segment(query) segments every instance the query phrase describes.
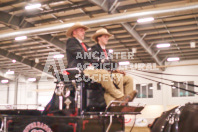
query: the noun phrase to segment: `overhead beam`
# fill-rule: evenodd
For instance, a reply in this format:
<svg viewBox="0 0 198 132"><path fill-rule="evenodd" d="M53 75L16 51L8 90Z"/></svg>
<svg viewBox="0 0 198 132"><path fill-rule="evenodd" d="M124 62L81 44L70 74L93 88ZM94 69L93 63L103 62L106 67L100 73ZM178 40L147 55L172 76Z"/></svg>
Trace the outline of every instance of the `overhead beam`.
<svg viewBox="0 0 198 132"><path fill-rule="evenodd" d="M17 61L18 62L20 62L34 68L36 68L36 70L44 71L43 70L44 67L42 65L38 64L37 64L34 62L24 58L20 56L16 55L15 54L2 49L0 49L0 55L10 59L13 59Z"/></svg>
<svg viewBox="0 0 198 132"><path fill-rule="evenodd" d="M131 31L132 27L127 23L122 23L122 26L134 37L145 50L152 56L155 61L159 66L164 65L162 64L162 60L160 60L157 56L156 54L155 56L155 52L150 48L149 47L149 46L140 36L134 29L132 30Z"/></svg>
<svg viewBox="0 0 198 132"><path fill-rule="evenodd" d="M120 6L116 9L120 10L124 10L128 8L132 8L131 9L140 7L144 7L154 5L163 4L173 2L181 2L181 0L160 0L152 1L148 0L147 2L143 2L139 3L139 1L137 4L129 5L131 4L127 5Z"/></svg>
<svg viewBox="0 0 198 132"><path fill-rule="evenodd" d="M77 9L80 8L84 8L93 6L92 4L86 1L82 1L80 2L75 2L75 4L65 4L53 7L53 6L51 7L50 5L50 9L37 12L37 13L32 14L28 12L25 12L17 13L17 15L27 16L25 17L29 18L36 17L40 17L44 15L49 15L55 13L59 13L64 11L64 12ZM21 8L19 8L13 11L23 10L23 8L19 7ZM48 3L49 4L45 4L48 6L52 3ZM53 3L55 2L51 2Z"/></svg>
<svg viewBox="0 0 198 132"><path fill-rule="evenodd" d="M12 0L12 1L4 3L2 3L0 4L0 8L2 8L8 6L12 6L16 4L27 4L32 2L29 0L20 0L14 1ZM64 1L66 0L54 0L50 3L49 1L38 1L39 3L43 5L50 4L58 2ZM18 10L16 10L10 9L5 11L11 12L16 11ZM15 8L13 9L17 9L16 8L15 6ZM18 7L17 8L18 9L19 8L21 7Z"/></svg>
<svg viewBox="0 0 198 132"><path fill-rule="evenodd" d="M44 66L38 63L36 63L33 61L31 61L27 59L20 56L16 55L15 54L2 49L0 49L0 55L10 59L12 59L16 60L16 61L26 65L29 66L35 70L39 70L39 71L43 72ZM47 75L50 77L52 77L52 75L46 74Z"/></svg>
<svg viewBox="0 0 198 132"><path fill-rule="evenodd" d="M148 44L144 41L131 25L127 23L121 23L122 27L132 36L133 36L140 45L148 52L159 66L163 65L162 62L163 61L159 59L155 53L151 48L149 48ZM108 5L109 7L108 3L106 3L107 5L102 4L104 5L102 5L100 4L104 1L102 0L88 0L91 2L101 7L103 10L108 12L109 10ZM112 13L111 11L112 14L116 13L120 13L115 9Z"/></svg>
<svg viewBox="0 0 198 132"><path fill-rule="evenodd" d="M16 74L12 75L8 75L4 72L7 72L4 70L0 70L0 77L2 77L9 80L14 81L15 81L15 79L17 76L21 78L18 79L23 82L27 81L26 80L26 77L22 75ZM15 71L15 73L16 73L16 72Z"/></svg>
<svg viewBox="0 0 198 132"><path fill-rule="evenodd" d="M192 2L190 3L177 5L166 7L159 7L152 9L146 9L140 12L141 11L134 11L123 13L109 15L95 18L91 18L88 20L81 21L82 24L92 27L94 26L98 26L100 24L114 24L124 22L131 21L131 19L137 19L138 17L142 17L150 15L154 16L159 15L163 15L165 14L175 12L173 13L178 13L182 11L186 11L196 9L198 9L198 2ZM73 21L68 22L55 24L52 24L41 26L23 29L18 30L14 31L4 32L0 32L0 40L9 39L17 36L26 35L28 36L42 34L48 34L56 32L60 32L64 31L68 28L72 26L74 24L74 21Z"/></svg>
<svg viewBox="0 0 198 132"><path fill-rule="evenodd" d="M0 70L0 76L9 80L10 80L14 81L15 77L16 76L10 76L6 75L3 71Z"/></svg>
<svg viewBox="0 0 198 132"><path fill-rule="evenodd" d="M35 24L44 23L48 22L52 22L56 20L53 18L47 18L43 20L37 20L32 22ZM57 16L57 19L61 20L74 18L74 14L70 14L70 15L61 16ZM100 9L101 10L89 11L88 14L95 14L93 15L99 14L104 12L104 11ZM84 13L83 12L75 14L75 17L79 17L88 16Z"/></svg>
<svg viewBox="0 0 198 132"><path fill-rule="evenodd" d="M0 22L6 24L6 25L17 26L14 28L27 27L34 27L34 25L26 21L19 17L10 15L10 14L0 11ZM33 61L31 61L20 56L16 55L15 54L2 49L0 49L0 55L1 55L8 58L13 59L14 59L19 62L28 66L32 67L36 70L43 72L44 66L40 65L42 64L37 64ZM65 44L61 42L61 41L54 37L50 35L41 35L43 36L38 36L39 38L56 47L57 47L64 52L65 52ZM47 76L52 77L51 75L47 74L46 74Z"/></svg>
<svg viewBox="0 0 198 132"><path fill-rule="evenodd" d="M18 3L24 4L22 3L26 1L23 0L20 0L16 1L12 1L4 3L2 3L0 4L0 8L8 6L15 4L20 4Z"/></svg>
<svg viewBox="0 0 198 132"><path fill-rule="evenodd" d="M35 27L34 25L29 22L28 22L23 18L11 15L7 13L0 11L0 22L5 24L8 25L15 26L15 30L17 27L17 29L24 28ZM43 40L52 45L56 47L65 52L66 47L65 44L58 39L48 34L43 35L37 36L42 40Z"/></svg>
<svg viewBox="0 0 198 132"><path fill-rule="evenodd" d="M98 6L102 7L103 10L107 12L109 11L109 1L107 0L87 0L90 2Z"/></svg>

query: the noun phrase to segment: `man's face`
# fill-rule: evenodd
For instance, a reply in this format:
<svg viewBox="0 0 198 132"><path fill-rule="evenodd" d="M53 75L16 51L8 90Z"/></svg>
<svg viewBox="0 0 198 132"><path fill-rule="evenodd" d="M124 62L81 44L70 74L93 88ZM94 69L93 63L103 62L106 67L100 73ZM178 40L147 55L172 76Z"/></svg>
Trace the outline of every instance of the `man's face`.
<svg viewBox="0 0 198 132"><path fill-rule="evenodd" d="M103 35L100 37L98 37L98 43L104 45L106 45L108 43L109 37L108 35Z"/></svg>
<svg viewBox="0 0 198 132"><path fill-rule="evenodd" d="M73 31L73 36L79 39L80 40L84 40L85 33L85 29L83 28L78 28Z"/></svg>

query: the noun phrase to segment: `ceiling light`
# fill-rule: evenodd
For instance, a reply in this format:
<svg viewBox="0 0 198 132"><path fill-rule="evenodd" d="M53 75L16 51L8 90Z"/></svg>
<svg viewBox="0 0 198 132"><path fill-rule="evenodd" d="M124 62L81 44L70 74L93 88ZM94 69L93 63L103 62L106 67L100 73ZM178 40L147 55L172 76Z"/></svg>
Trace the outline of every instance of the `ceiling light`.
<svg viewBox="0 0 198 132"><path fill-rule="evenodd" d="M141 86L146 86L148 84L141 84Z"/></svg>
<svg viewBox="0 0 198 132"><path fill-rule="evenodd" d="M135 53L137 53L137 48L132 48L132 52Z"/></svg>
<svg viewBox="0 0 198 132"><path fill-rule="evenodd" d="M37 4L33 4L25 6L25 9L28 10L39 8L41 7L41 4L39 3L35 3Z"/></svg>
<svg viewBox="0 0 198 132"><path fill-rule="evenodd" d="M124 61L126 62L119 62L119 65L129 65L131 63L128 61Z"/></svg>
<svg viewBox="0 0 198 132"><path fill-rule="evenodd" d="M179 61L181 59L178 57L171 57L166 59L168 60L166 61Z"/></svg>
<svg viewBox="0 0 198 132"><path fill-rule="evenodd" d="M1 80L1 83L8 83L10 81L6 80Z"/></svg>
<svg viewBox="0 0 198 132"><path fill-rule="evenodd" d="M16 63L16 60L12 60L13 63Z"/></svg>
<svg viewBox="0 0 198 132"><path fill-rule="evenodd" d="M21 36L17 37L14 39L18 41L19 40L23 40L27 39L27 36Z"/></svg>
<svg viewBox="0 0 198 132"><path fill-rule="evenodd" d="M14 71L11 71L9 70L5 73L8 74L14 74Z"/></svg>
<svg viewBox="0 0 198 132"><path fill-rule="evenodd" d="M158 45L155 47L159 48L163 48L170 47L170 43L164 43L160 44L156 44Z"/></svg>
<svg viewBox="0 0 198 132"><path fill-rule="evenodd" d="M111 49L109 49L109 53L113 53L113 50Z"/></svg>
<svg viewBox="0 0 198 132"><path fill-rule="evenodd" d="M28 78L28 81L32 82L36 81L36 78Z"/></svg>
<svg viewBox="0 0 198 132"><path fill-rule="evenodd" d="M153 87L149 87L149 89L153 89Z"/></svg>
<svg viewBox="0 0 198 132"><path fill-rule="evenodd" d="M152 17L148 17L150 18L146 18L138 19L137 21L138 23L142 23L152 21L155 19Z"/></svg>
<svg viewBox="0 0 198 132"><path fill-rule="evenodd" d="M190 43L190 47L193 48L197 47L196 46L196 42L195 41L191 41Z"/></svg>
<svg viewBox="0 0 198 132"><path fill-rule="evenodd" d="M62 54L57 54L59 55L54 55L53 58L63 58L65 56Z"/></svg>
<svg viewBox="0 0 198 132"><path fill-rule="evenodd" d="M35 58L35 63L39 63L39 59L37 58Z"/></svg>

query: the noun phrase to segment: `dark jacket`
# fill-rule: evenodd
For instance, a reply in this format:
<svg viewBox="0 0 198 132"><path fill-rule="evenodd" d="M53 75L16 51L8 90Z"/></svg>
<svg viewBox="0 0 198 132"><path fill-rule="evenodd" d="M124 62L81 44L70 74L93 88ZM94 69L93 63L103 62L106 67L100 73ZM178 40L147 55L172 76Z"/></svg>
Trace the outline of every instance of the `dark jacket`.
<svg viewBox="0 0 198 132"><path fill-rule="evenodd" d="M85 52L84 48L82 46L77 39L73 37L74 38L70 38L67 40L66 47L66 52L68 65L67 68L72 68L77 67L77 65L81 64L82 66L87 62L86 60L79 57L77 59L77 53L81 53L83 55ZM90 48L85 44L85 45L87 48L88 49Z"/></svg>
<svg viewBox="0 0 198 132"><path fill-rule="evenodd" d="M108 55L109 59L104 61L106 62L105 63L101 63L101 61L98 62L98 66L95 66L95 68L100 69L115 70L117 69L118 65L119 64L109 58L111 58L111 56L108 50L106 48L106 51ZM92 45L91 50L93 54L94 52L95 56L100 58L100 60L105 59L104 51L103 50L99 44L97 44L93 46Z"/></svg>
<svg viewBox="0 0 198 132"><path fill-rule="evenodd" d="M81 70L85 69L89 64L90 66L90 63L94 63L99 61L99 59L97 58L93 58L91 48L85 44L86 47L88 51L86 53L85 51L81 44L80 43L77 39L73 37L74 38L70 38L67 40L66 47L66 52L68 65L67 68L73 68L75 67L82 68Z"/></svg>
<svg viewBox="0 0 198 132"><path fill-rule="evenodd" d="M104 52L100 45L98 44L95 45L91 47L92 52L96 52L95 56L96 55L98 57L100 57L100 59L105 59ZM106 49L107 54L108 54L108 50ZM103 56L102 54L103 52Z"/></svg>

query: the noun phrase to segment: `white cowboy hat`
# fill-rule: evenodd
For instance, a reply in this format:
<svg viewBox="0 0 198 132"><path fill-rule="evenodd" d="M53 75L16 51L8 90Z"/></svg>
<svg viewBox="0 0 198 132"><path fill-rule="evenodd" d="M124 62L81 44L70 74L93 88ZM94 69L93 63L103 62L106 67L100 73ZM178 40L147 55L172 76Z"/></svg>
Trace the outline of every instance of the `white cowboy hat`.
<svg viewBox="0 0 198 132"><path fill-rule="evenodd" d="M67 30L66 36L68 37L72 37L72 33L75 29L80 28L84 28L85 30L85 31L89 29L88 27L83 25L79 22L76 23Z"/></svg>
<svg viewBox="0 0 198 132"><path fill-rule="evenodd" d="M97 30L95 34L93 34L92 38L91 36L92 40L97 41L96 38L101 35L108 35L109 37L114 36L108 32L107 29L103 28L102 28L98 30Z"/></svg>

